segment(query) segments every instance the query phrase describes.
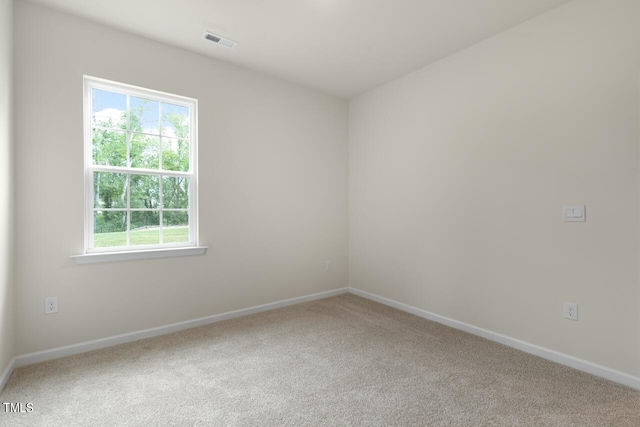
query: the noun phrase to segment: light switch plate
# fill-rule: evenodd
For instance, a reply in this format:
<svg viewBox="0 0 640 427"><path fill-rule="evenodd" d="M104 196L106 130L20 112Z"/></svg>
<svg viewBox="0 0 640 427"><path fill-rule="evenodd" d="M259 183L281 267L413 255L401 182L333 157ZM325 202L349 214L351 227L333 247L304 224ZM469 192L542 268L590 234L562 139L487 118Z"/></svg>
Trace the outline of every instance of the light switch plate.
<svg viewBox="0 0 640 427"><path fill-rule="evenodd" d="M563 208L563 221L568 222L586 222L586 216L585 214L586 210L585 205L564 205Z"/></svg>

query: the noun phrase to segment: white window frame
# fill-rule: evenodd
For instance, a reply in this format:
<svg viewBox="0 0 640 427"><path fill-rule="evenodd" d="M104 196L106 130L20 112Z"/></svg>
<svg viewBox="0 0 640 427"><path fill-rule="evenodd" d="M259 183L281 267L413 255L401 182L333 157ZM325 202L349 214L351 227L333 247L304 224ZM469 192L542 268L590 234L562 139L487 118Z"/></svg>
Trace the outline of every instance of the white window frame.
<svg viewBox="0 0 640 427"><path fill-rule="evenodd" d="M205 248L199 246L198 219L197 131L198 99L189 98L84 75L84 180L85 184L84 217L84 256L76 256L76 262L80 263L110 261L144 258L155 258L163 256L178 256L204 253ZM162 112L161 103L163 102L190 108L189 163L189 171L185 172L134 168L129 167L129 146L127 146L127 167L93 165L92 115L93 103L93 88L127 95L127 101L132 96L139 97L159 102L159 119L162 124ZM165 243L150 245L145 245L93 248L94 226L94 172L101 172L156 175L160 176L159 213L160 236L162 236L163 219L162 192L162 177L189 177L189 243ZM124 210L127 214L127 230L129 233L131 209L129 201ZM127 128L127 140L129 140L131 130ZM162 148L162 135L153 135L159 137ZM134 254L130 258L125 255ZM184 250L191 248L196 250Z"/></svg>

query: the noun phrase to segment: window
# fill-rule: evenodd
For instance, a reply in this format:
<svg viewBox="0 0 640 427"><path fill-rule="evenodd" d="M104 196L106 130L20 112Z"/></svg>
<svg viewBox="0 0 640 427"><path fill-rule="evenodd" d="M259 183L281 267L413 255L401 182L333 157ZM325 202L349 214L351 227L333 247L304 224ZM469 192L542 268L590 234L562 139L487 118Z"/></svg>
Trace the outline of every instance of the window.
<svg viewBox="0 0 640 427"><path fill-rule="evenodd" d="M197 246L197 100L89 77L85 77L85 117L85 255L106 252L127 252L154 249L167 249Z"/></svg>

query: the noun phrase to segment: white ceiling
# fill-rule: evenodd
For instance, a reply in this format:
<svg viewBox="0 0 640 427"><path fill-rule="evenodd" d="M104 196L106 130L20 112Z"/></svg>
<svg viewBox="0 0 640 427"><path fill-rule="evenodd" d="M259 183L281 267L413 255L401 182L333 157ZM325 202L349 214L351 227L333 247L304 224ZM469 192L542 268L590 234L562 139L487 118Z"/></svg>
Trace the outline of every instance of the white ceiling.
<svg viewBox="0 0 640 427"><path fill-rule="evenodd" d="M350 98L431 63L565 3L571 0L90 0L33 0L39 3L140 35L262 72L346 98ZM233 51L202 40L205 29L240 42Z"/></svg>

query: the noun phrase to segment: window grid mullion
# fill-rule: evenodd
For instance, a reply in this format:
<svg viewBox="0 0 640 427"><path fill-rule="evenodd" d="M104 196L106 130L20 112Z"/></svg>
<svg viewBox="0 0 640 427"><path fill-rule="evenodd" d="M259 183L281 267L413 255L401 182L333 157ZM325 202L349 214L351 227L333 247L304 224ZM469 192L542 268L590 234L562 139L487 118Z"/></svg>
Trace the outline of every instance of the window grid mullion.
<svg viewBox="0 0 640 427"><path fill-rule="evenodd" d="M94 212L104 211L107 212L115 212L119 211L122 212L126 212L128 209L132 212L156 212L160 211L158 209L136 208L127 209L125 208L93 208ZM185 209L181 209L183 211L187 211ZM167 211L172 211L169 209L167 209ZM180 209L173 209L177 211Z"/></svg>
<svg viewBox="0 0 640 427"><path fill-rule="evenodd" d="M163 176L161 173L159 176L159 239L159 243L162 244L163 242L163 181ZM159 130L158 128L159 136L159 169L162 170L163 168L162 156L163 152L163 131L162 133L163 125L162 102L158 102L158 112Z"/></svg>
<svg viewBox="0 0 640 427"><path fill-rule="evenodd" d="M158 175L178 177L184 177L191 178L192 174L191 172L160 170L137 168L131 168L115 166L101 165L94 165L90 167L93 172L123 173L129 173L143 175Z"/></svg>
<svg viewBox="0 0 640 427"><path fill-rule="evenodd" d="M95 130L107 131L112 132L118 132L122 133L129 132L129 131L130 130L120 128L109 127L97 125L92 125L92 128ZM157 137L160 135L158 134L141 131L131 130L130 131L133 134L147 136ZM185 140L188 138L180 138L176 137L173 139L180 139Z"/></svg>
<svg viewBox="0 0 640 427"><path fill-rule="evenodd" d="M127 145L126 150L126 164L127 168L131 168L130 153L131 138L130 123L131 119L130 102L130 95L127 95L126 98L127 123L126 142Z"/></svg>
<svg viewBox="0 0 640 427"><path fill-rule="evenodd" d="M163 163L162 159L163 145L162 124L162 104L163 103L159 102L158 111L159 127L158 132L159 130L159 164L158 166L159 170L163 170Z"/></svg>
<svg viewBox="0 0 640 427"><path fill-rule="evenodd" d="M130 195L131 189L130 178L130 174L127 174L126 180L127 192L127 205L126 203L127 211L127 227L126 232L127 242L127 246L130 246L130 232L131 214Z"/></svg>
<svg viewBox="0 0 640 427"><path fill-rule="evenodd" d="M159 240L160 244L164 243L163 240L163 208L164 210L163 203L163 177L162 174L159 178L159 204L158 208L159 212Z"/></svg>
<svg viewBox="0 0 640 427"><path fill-rule="evenodd" d="M127 125L126 129L129 133L131 130L131 111L130 96L128 93L126 96L126 103Z"/></svg>
<svg viewBox="0 0 640 427"><path fill-rule="evenodd" d="M126 245L130 247L130 222L131 224L130 196L131 186L130 173L127 173L125 183L127 191L126 202L127 213L126 234ZM130 96L128 93L126 96L127 120L127 133L126 137L127 141L127 158L126 163L128 170L130 167L130 154L131 132L131 103Z"/></svg>

